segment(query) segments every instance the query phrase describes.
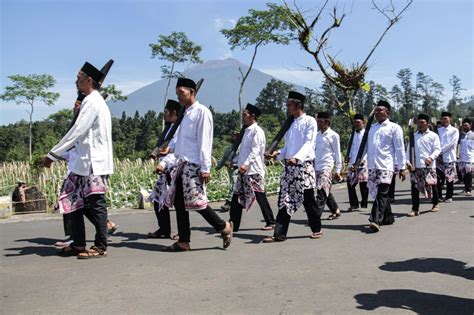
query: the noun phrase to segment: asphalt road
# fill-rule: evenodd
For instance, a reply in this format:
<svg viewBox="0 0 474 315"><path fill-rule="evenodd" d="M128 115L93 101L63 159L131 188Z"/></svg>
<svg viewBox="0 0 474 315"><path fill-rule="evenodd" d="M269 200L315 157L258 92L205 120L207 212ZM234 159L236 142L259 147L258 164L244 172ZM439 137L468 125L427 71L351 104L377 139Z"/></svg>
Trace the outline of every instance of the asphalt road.
<svg viewBox="0 0 474 315"><path fill-rule="evenodd" d="M450 204L442 203L440 213L424 212L432 207L425 201L421 208L423 214L412 219L405 216L410 208L409 186L405 183L398 185L397 201L393 208L396 218L395 225L382 227L380 233L372 234L368 228L368 212L345 213L336 221L323 221L323 239L310 241L305 212L301 208L291 222L288 241L274 244L261 244L261 238L272 233L258 230L264 225L258 205L244 215L241 229L228 250L221 250L222 241L198 214L191 214L193 251L182 253L164 253L159 250L171 244L171 240L147 240L145 234L156 229L156 220L152 211L123 210L111 212L110 218L121 226L110 244L107 258L82 261L75 258L60 258L51 244L62 237L62 224L60 217L41 215L17 217L0 223L1 245L1 314L61 314L84 313L119 314L349 314L373 311L385 314L414 313L427 314L474 314L474 269L466 269L466 264L474 264L474 197L455 196L455 201ZM348 209L346 190L340 187L333 191L341 209ZM276 198L271 196L270 201L276 213ZM93 233L89 224L88 239L92 241Z"/></svg>

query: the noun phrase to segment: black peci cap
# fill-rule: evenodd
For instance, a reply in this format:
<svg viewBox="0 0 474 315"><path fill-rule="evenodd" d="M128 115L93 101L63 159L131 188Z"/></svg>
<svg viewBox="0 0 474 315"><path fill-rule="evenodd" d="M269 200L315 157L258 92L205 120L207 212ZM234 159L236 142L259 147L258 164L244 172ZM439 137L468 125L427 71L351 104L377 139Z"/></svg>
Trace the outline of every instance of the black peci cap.
<svg viewBox="0 0 474 315"><path fill-rule="evenodd" d="M85 73L86 75L90 77L96 82L100 82L102 79L104 75L103 73L91 64L89 62L85 62L85 63L81 69L81 71Z"/></svg>

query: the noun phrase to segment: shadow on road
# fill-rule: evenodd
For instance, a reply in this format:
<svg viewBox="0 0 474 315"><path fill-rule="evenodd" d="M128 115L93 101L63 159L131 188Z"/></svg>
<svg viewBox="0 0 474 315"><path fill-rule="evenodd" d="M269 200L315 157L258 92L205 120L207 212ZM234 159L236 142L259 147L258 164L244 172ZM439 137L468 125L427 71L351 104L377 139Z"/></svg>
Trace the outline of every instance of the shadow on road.
<svg viewBox="0 0 474 315"><path fill-rule="evenodd" d="M455 297L447 295L420 292L415 290L399 289L394 289L390 290L381 290L376 293L364 293L353 296L359 304L358 309L369 310L375 310L380 307L409 310L419 314L455 314L459 315L464 314L472 314L474 307L474 300L465 298Z"/></svg>
<svg viewBox="0 0 474 315"><path fill-rule="evenodd" d="M20 239L13 241L16 242L26 242L38 244L42 245L46 245L51 246L55 244L58 240L59 239L47 238L42 237L38 237L36 238L24 239Z"/></svg>
<svg viewBox="0 0 474 315"><path fill-rule="evenodd" d="M266 237L266 236L270 236L273 234L268 235L264 235L250 234L241 233L242 230L239 230L239 232L234 232L233 237L235 238L248 240L249 241L245 243L248 244L257 244L261 243L262 239Z"/></svg>
<svg viewBox="0 0 474 315"><path fill-rule="evenodd" d="M144 239L150 239L146 234L138 233L134 233L126 232L128 233L120 232L116 232L113 234L113 238L117 237L121 237L126 238L126 241L132 241Z"/></svg>
<svg viewBox="0 0 474 315"><path fill-rule="evenodd" d="M353 225L347 225L327 224L323 224L322 227L323 231L325 229L349 230L359 231L363 233L371 233L371 231L369 227L367 222L367 224ZM290 222L294 223L307 226L309 221L305 220L293 220ZM336 220L325 220L327 221L334 222L338 220ZM353 212L356 213L358 212Z"/></svg>
<svg viewBox="0 0 474 315"><path fill-rule="evenodd" d="M395 272L415 271L423 273L434 272L449 275L460 277L470 280L474 280L474 271L472 270L465 269L466 263L464 262L448 258L417 258L408 260L395 262L387 262L383 265L379 267L381 270Z"/></svg>
<svg viewBox="0 0 474 315"><path fill-rule="evenodd" d="M53 256L57 256L57 251L54 247L48 246L23 246L25 247L10 248L6 248L5 251L12 251L5 254L3 255L6 257L13 257L31 255L37 255L42 257ZM14 254L13 251L17 251Z"/></svg>
<svg viewBox="0 0 474 315"><path fill-rule="evenodd" d="M114 243L110 243L109 242L108 247L121 248L128 248L135 249L139 250L152 251L156 252L161 250L167 246L151 243L133 242L127 241L123 241L121 242Z"/></svg>

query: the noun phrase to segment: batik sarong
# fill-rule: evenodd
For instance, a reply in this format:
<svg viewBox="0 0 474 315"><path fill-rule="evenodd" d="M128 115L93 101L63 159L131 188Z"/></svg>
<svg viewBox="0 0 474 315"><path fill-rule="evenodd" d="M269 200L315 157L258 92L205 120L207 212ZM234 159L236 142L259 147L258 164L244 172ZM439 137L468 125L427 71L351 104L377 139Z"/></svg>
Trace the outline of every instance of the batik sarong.
<svg viewBox="0 0 474 315"><path fill-rule="evenodd" d="M208 204L208 200L205 186L201 181L199 176L200 170L200 165L182 161L179 161L176 170L172 175L170 185L167 191L164 203L167 207L173 206L176 192L176 183L178 178L182 179L183 192L185 209L189 211L202 210L206 208Z"/></svg>
<svg viewBox="0 0 474 315"><path fill-rule="evenodd" d="M106 194L108 187L108 175L97 175L81 176L71 172L64 182L58 199L58 207L61 214L67 214L75 211L84 208L86 198L94 194Z"/></svg>
<svg viewBox="0 0 474 315"><path fill-rule="evenodd" d="M255 200L255 192L265 192L264 181L263 177L259 174L245 175L238 175L235 183L233 189L233 194L237 194L239 202L248 212L252 205Z"/></svg>
<svg viewBox="0 0 474 315"><path fill-rule="evenodd" d="M378 187L379 184L391 184L392 178L395 172L387 170L371 169L368 172L368 186L370 194L373 199L376 199Z"/></svg>
<svg viewBox="0 0 474 315"><path fill-rule="evenodd" d="M316 183L314 167L312 162L308 161L301 164L291 166L287 164L281 177L280 182L280 190L278 204L279 209L286 207L288 214L292 216L304 202L304 190L309 189L315 189Z"/></svg>

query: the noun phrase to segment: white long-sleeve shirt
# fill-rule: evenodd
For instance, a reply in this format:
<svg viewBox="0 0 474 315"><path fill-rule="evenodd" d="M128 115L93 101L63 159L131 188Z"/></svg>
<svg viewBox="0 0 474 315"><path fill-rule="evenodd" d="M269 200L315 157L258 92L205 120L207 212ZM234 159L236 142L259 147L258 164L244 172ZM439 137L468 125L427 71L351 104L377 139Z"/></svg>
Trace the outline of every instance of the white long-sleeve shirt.
<svg viewBox="0 0 474 315"><path fill-rule="evenodd" d="M239 152L237 160L238 166L245 165L249 167L249 168L246 174L248 175L257 174L261 174L263 178L265 175L264 158L264 154L265 150L266 140L264 132L261 127L260 128L256 122L246 128L240 145Z"/></svg>
<svg viewBox="0 0 474 315"><path fill-rule="evenodd" d="M77 152L74 147L61 155L62 158L67 161L67 175L68 175L72 172L72 168L75 163L77 159Z"/></svg>
<svg viewBox="0 0 474 315"><path fill-rule="evenodd" d="M465 162L474 163L474 132L472 131L467 132L469 133L465 133L465 135L460 144L460 160L461 162Z"/></svg>
<svg viewBox="0 0 474 315"><path fill-rule="evenodd" d="M289 129L285 134L284 138L285 142L285 146L280 150L279 159L290 159L295 158L301 163L307 161L313 161L315 156L314 155L315 142L317 127L315 119L308 115L304 114L296 118L295 118Z"/></svg>
<svg viewBox="0 0 474 315"><path fill-rule="evenodd" d="M388 119L381 123L375 122L371 127L369 133L367 145L367 158L368 170L373 169L395 171L403 170L405 165L405 149L402 128L397 124L388 120Z"/></svg>
<svg viewBox="0 0 474 315"><path fill-rule="evenodd" d="M165 169L171 167L175 165L177 161L177 159L174 153L176 142L177 134L179 130L179 126L178 128L172 139L170 141L168 145L169 149L170 149L169 153L165 156L161 158L159 164ZM165 137L166 138L171 130L173 126L173 124L172 124L166 134Z"/></svg>
<svg viewBox="0 0 474 315"><path fill-rule="evenodd" d="M186 110L176 137L176 143L174 153L176 157L181 160L200 165L200 171L204 173L209 173L211 168L211 159L213 136L213 120L212 113L203 105L197 101Z"/></svg>
<svg viewBox="0 0 474 315"><path fill-rule="evenodd" d="M86 176L90 175L92 170L94 175L108 175L113 173L112 125L110 112L104 100L98 91L94 90L92 93L85 97L82 102L78 118L74 124L57 145L52 148L48 155L51 160L56 161L67 151L75 146L77 153L77 159L71 167L71 171L76 174L82 176Z"/></svg>
<svg viewBox="0 0 474 315"><path fill-rule="evenodd" d="M340 138L338 134L329 127L323 134L319 130L316 135L315 154L315 170L318 171L328 170L332 170L335 163L336 167L336 173L340 173L342 167L342 163L340 147Z"/></svg>
<svg viewBox="0 0 474 315"><path fill-rule="evenodd" d="M456 161L457 155L457 146L459 137L459 133L458 129L450 125L447 127L442 127L438 128L438 132L440 140L441 146L441 152L443 159L443 163L451 163Z"/></svg>
<svg viewBox="0 0 474 315"><path fill-rule="evenodd" d="M414 137L415 164L415 168L429 168L436 169L436 159L439 155L441 151L440 141L437 134L429 130L428 130L423 133L415 132ZM407 145L406 155L407 159L407 162L411 164L410 159L411 150L410 145ZM427 158L431 158L432 162L430 166L426 166L425 162L424 162Z"/></svg>
<svg viewBox="0 0 474 315"><path fill-rule="evenodd" d="M354 131L354 135L352 144L350 150L349 159L349 163L352 165L356 162L358 153L361 143L363 137L365 133L365 128L364 128L359 131L360 132ZM362 158L365 161L367 158L367 154L364 154Z"/></svg>

